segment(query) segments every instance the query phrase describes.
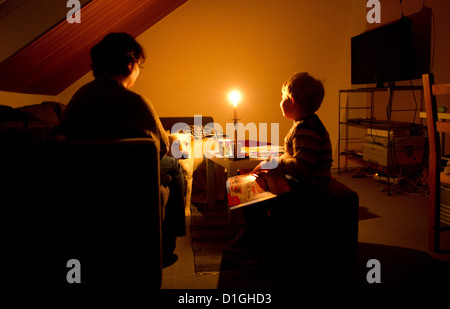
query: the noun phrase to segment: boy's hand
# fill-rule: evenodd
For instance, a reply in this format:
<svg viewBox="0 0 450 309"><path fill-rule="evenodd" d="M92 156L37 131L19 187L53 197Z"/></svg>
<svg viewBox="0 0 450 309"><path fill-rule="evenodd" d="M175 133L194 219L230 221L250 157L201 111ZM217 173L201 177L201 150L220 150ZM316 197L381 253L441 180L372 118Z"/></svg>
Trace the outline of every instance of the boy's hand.
<svg viewBox="0 0 450 309"><path fill-rule="evenodd" d="M254 172L255 172L259 170L276 169L279 165L279 159L278 157L267 160L262 161L251 171Z"/></svg>
<svg viewBox="0 0 450 309"><path fill-rule="evenodd" d="M252 171L252 173L259 171L261 168L261 166L264 161L260 162Z"/></svg>

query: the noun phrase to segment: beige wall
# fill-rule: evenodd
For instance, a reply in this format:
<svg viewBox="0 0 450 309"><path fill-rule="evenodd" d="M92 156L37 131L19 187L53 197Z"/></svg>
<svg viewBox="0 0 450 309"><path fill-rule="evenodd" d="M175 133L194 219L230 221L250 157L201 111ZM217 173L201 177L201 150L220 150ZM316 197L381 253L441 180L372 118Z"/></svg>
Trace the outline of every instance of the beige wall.
<svg viewBox="0 0 450 309"><path fill-rule="evenodd" d="M338 88L350 88L350 38L366 30L369 26L366 21L366 1L360 0L337 1L333 0L312 1L308 0L190 0L137 38L142 43L147 53L147 60L133 90L149 98L154 104L160 116L190 116L194 114L210 115L223 126L232 119L233 110L226 97L229 90L237 88L242 91L243 99L238 108L238 115L243 123L279 123L279 134L280 142L291 125L290 121L283 118L279 108L281 84L295 72L307 71L324 82L326 93L319 115L330 132L334 148L337 143L337 116ZM436 29L436 49L434 69L438 80L450 80L450 64L447 60L449 48L446 37L449 32L450 22L446 16L450 13L450 0L431 0L424 3L434 10ZM381 1L383 23L400 17L399 1ZM93 77L89 73L54 99L66 103L77 89ZM422 4L422 0L404 1L405 16L418 11ZM20 103L21 95L17 95L11 105L26 105ZM0 99L3 103L6 94L0 92ZM27 103L31 101L29 97L23 96ZM40 103L41 97L36 97L36 103Z"/></svg>
<svg viewBox="0 0 450 309"><path fill-rule="evenodd" d="M151 99L162 116L200 114L213 116L216 121L223 126L233 118L232 106L227 99L227 92L235 88L242 90L243 98L238 107L238 116L243 123L279 123L279 137L280 143L292 123L282 117L279 106L281 84L295 72L307 71L325 83L326 95L320 114L327 126L331 129L335 124L337 89L349 85L341 80L348 75L346 53L349 42L350 30L351 2L333 1L275 1L265 0L251 1L229 0L225 1L191 0L154 27L139 37L146 47L149 59L136 86L136 91L143 93Z"/></svg>
<svg viewBox="0 0 450 309"><path fill-rule="evenodd" d="M279 139L281 143L292 123L282 117L279 106L281 84L295 72L307 71L324 82L326 95L319 114L332 135L333 141L337 139L337 89L350 87L350 37L364 31L366 24L365 17L366 7L360 1L254 0L250 1L232 0L191 0L140 36L138 40L144 45L148 59L133 90L148 97L154 104L160 116L189 116L195 114L210 115L225 128L225 124L233 118L233 109L227 98L228 91L238 87L244 96L238 107L238 116L243 123L279 123ZM75 89L69 89L60 96L66 101ZM83 81L91 79L89 74Z"/></svg>
<svg viewBox="0 0 450 309"><path fill-rule="evenodd" d="M51 27L55 25L65 18L67 13L71 9L66 6L68 0L7 0L0 5L0 40L1 44L0 51L0 61L2 61L35 38L43 33ZM89 0L80 0L80 4L83 5Z"/></svg>

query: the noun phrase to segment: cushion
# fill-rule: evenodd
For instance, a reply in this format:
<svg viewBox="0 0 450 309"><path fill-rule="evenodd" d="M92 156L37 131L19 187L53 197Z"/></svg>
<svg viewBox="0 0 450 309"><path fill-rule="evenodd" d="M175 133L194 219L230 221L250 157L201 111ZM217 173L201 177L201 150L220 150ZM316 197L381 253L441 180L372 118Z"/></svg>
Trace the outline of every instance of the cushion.
<svg viewBox="0 0 450 309"><path fill-rule="evenodd" d="M62 104L57 102L42 102L44 103L33 105L25 106L17 109L30 115L39 120L47 123L53 125L58 125L60 121L61 114L65 107L66 106Z"/></svg>
<svg viewBox="0 0 450 309"><path fill-rule="evenodd" d="M31 105L18 108L13 108L9 106L0 106L0 143L13 144L19 144L41 142L57 139L57 134L55 129L58 124L65 105L57 102L44 102L41 104Z"/></svg>

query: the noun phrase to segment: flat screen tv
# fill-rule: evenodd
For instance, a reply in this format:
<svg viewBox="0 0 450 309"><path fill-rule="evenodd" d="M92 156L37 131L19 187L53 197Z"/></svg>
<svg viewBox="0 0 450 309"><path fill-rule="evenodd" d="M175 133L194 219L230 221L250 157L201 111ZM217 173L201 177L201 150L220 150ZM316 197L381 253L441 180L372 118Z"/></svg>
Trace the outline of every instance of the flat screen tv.
<svg viewBox="0 0 450 309"><path fill-rule="evenodd" d="M376 83L378 87L382 87L387 83L390 85L397 81L420 79L422 74L430 73L431 35L431 9L425 7L418 13L403 17L395 21L351 38L351 84L367 84Z"/></svg>

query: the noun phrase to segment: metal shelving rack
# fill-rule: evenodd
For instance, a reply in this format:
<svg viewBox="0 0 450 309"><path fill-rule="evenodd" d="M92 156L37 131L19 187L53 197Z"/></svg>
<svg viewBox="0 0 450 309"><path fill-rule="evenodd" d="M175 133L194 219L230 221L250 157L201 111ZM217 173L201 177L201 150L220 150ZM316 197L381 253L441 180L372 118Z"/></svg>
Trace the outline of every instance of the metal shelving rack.
<svg viewBox="0 0 450 309"><path fill-rule="evenodd" d="M374 93L379 92L387 92L388 96L387 115L386 119L388 136L387 137L388 144L387 151L387 164L386 168L387 172L387 192L390 196L390 190L391 168L392 164L391 159L391 151L390 142L391 138L390 134L391 130L391 120L392 112L420 111L423 110L423 86L392 86L390 87L373 87L349 89L343 89L339 90L338 126L338 173L341 174L341 169L347 170L349 160L355 161L360 164L364 164L365 161L361 158L358 158L342 153L342 150L348 150L349 144L352 143L363 143L363 139L360 137L349 137L349 127L353 126L363 128L368 128L371 126L352 123L348 122L350 110L357 110L366 111L364 117L368 120L375 120L374 114L375 110L375 98ZM413 91L416 90L421 90L420 107L417 109L392 109L393 97L394 92L399 91ZM349 94L353 93L370 93L370 104L365 106L349 106ZM347 98L345 101L345 105L343 105L341 100L342 94L347 94ZM342 167L341 156L345 158L344 165ZM344 131L345 137L343 137L343 131L342 126L344 126ZM344 111L345 113L344 121L342 118ZM342 143L344 143L344 148L342 148Z"/></svg>

